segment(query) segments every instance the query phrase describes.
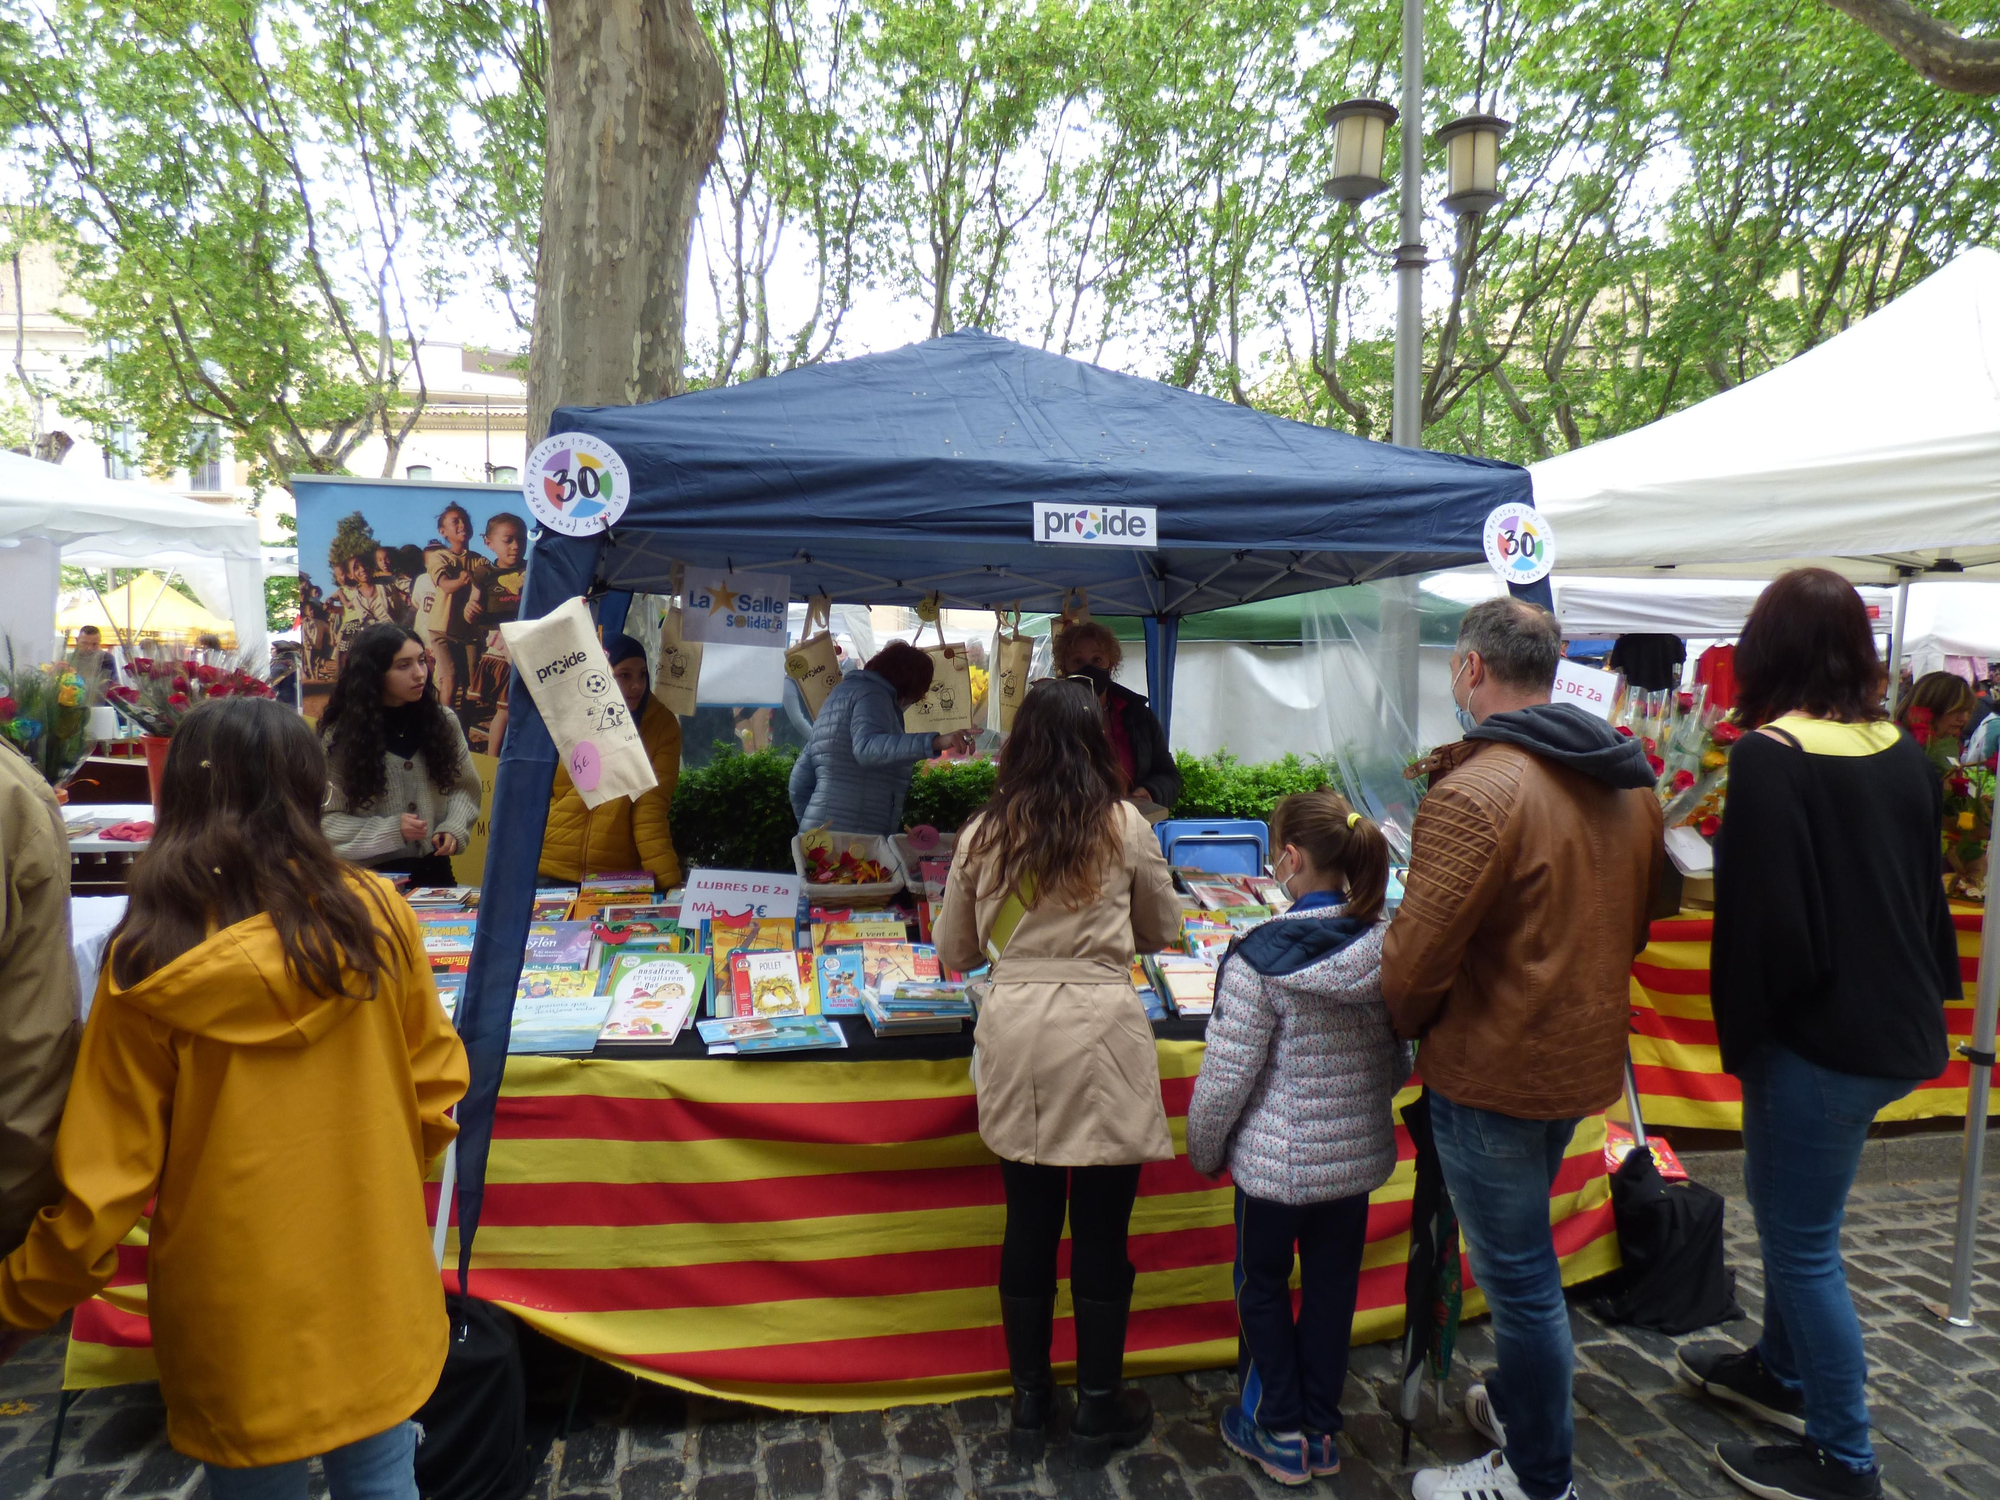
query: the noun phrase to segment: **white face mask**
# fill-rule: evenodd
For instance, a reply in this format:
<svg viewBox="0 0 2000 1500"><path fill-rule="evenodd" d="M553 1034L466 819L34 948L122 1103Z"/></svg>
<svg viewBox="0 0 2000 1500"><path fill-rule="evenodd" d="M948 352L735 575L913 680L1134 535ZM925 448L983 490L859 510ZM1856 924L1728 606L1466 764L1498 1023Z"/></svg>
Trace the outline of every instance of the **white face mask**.
<svg viewBox="0 0 2000 1500"><path fill-rule="evenodd" d="M1461 662L1451 681L1450 690L1454 704L1457 721L1462 732L1469 732L1478 726L1478 721L1474 716L1470 708L1471 689L1468 690L1466 702L1462 705L1457 701L1456 688L1459 678L1471 661L1468 654Z"/></svg>
<svg viewBox="0 0 2000 1500"><path fill-rule="evenodd" d="M1291 890L1291 882L1299 873L1297 860L1294 858L1293 870L1288 874L1280 873L1278 869L1274 868L1274 876L1290 901L1296 901L1299 897ZM1280 860L1284 859L1284 854L1291 852L1287 850L1280 855Z"/></svg>

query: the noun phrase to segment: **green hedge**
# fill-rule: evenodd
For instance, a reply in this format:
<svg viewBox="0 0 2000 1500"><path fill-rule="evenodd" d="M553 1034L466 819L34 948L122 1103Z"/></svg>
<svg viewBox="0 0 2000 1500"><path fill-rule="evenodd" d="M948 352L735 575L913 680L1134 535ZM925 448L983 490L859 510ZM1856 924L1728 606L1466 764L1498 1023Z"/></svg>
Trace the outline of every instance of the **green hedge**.
<svg viewBox="0 0 2000 1500"><path fill-rule="evenodd" d="M789 803L788 783L796 751L780 748L747 755L734 745L719 743L709 764L683 768L672 808L672 831L683 867L791 871L790 844L798 828ZM1179 818L1237 818L1267 820L1275 802L1289 793L1342 786L1332 762L1289 755L1274 762L1244 764L1226 751L1202 758L1183 752L1175 757L1184 785L1172 813ZM905 827L927 822L945 832L961 828L991 797L997 770L989 759L918 766L903 813Z"/></svg>

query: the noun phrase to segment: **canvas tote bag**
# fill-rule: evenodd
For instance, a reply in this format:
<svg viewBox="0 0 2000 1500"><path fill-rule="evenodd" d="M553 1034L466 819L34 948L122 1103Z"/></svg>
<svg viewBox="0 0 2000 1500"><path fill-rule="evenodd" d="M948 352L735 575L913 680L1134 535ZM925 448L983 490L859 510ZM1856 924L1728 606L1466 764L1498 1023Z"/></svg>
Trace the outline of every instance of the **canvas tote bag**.
<svg viewBox="0 0 2000 1500"><path fill-rule="evenodd" d="M924 649L933 662L933 679L926 695L905 712L905 727L908 732L941 734L973 729L970 663L964 647L943 641L938 594L932 593L918 607L920 626L911 644L920 646L924 624L930 624L938 634L938 644Z"/></svg>
<svg viewBox="0 0 2000 1500"><path fill-rule="evenodd" d="M809 717L815 718L826 698L841 679L839 656L830 629L832 601L828 595L816 595L809 599L801 640L786 652L785 671L798 686Z"/></svg>
<svg viewBox="0 0 2000 1500"><path fill-rule="evenodd" d="M995 612L998 623L995 646L994 682L989 688L989 728L1001 733L1010 732L1013 719L1028 689L1035 650L1035 641L1022 635L1019 628L1020 612L1017 606L1010 615L1006 612Z"/></svg>
<svg viewBox="0 0 2000 1500"><path fill-rule="evenodd" d="M702 643L684 640L684 606L677 600L663 611L660 630L660 640L653 693L669 711L679 716L692 715L696 710L703 649Z"/></svg>
<svg viewBox="0 0 2000 1500"><path fill-rule="evenodd" d="M584 601L574 597L541 619L500 625L513 662L543 718L585 806L591 810L619 797L638 796L658 783Z"/></svg>

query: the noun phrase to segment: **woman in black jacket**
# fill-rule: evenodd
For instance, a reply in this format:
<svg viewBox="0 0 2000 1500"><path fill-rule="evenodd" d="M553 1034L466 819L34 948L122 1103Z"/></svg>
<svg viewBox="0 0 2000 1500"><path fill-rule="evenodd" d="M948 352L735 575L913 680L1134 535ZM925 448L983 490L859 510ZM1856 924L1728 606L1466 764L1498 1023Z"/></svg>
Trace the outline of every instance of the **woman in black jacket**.
<svg viewBox="0 0 2000 1500"><path fill-rule="evenodd" d="M1060 675L1090 680L1104 714L1115 755L1127 779L1130 798L1153 823L1165 818L1181 791L1181 778L1168 745L1166 734L1144 697L1114 682L1113 675L1122 661L1122 645L1106 625L1086 621L1058 631L1052 653Z"/></svg>
<svg viewBox="0 0 2000 1500"><path fill-rule="evenodd" d="M1839 1235L1847 1196L1874 1115L1947 1065L1943 1001L1963 997L1957 946L1939 873L1942 791L1924 751L1883 713L1884 676L1862 600L1842 577L1825 569L1785 573L1761 595L1736 649L1737 715L1747 732L1731 753L1728 798L1717 849L1712 998L1724 1068L1742 1082L1746 1187L1760 1234L1767 1288L1764 1334L1754 1350L1680 1355L1685 1374L1700 1388L1803 1437L1803 1445L1720 1444L1716 1454L1726 1472L1755 1494L1811 1500L1871 1500L1882 1491L1870 1441L1862 1338L1841 1262Z"/></svg>

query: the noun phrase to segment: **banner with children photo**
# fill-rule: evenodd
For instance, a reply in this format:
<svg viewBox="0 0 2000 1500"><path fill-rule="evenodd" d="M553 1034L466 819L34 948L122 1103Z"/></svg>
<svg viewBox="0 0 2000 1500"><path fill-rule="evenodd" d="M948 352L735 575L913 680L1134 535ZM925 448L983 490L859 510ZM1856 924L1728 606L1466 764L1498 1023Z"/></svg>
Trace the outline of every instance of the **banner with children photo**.
<svg viewBox="0 0 2000 1500"><path fill-rule="evenodd" d="M457 714L474 753L493 755L504 732L508 658L499 627L518 618L529 530L518 490L483 485L402 486L388 499L372 488L359 506L335 496L298 505L302 712L316 719L325 705L349 644L367 625L397 623L416 632L429 650L439 699Z"/></svg>

